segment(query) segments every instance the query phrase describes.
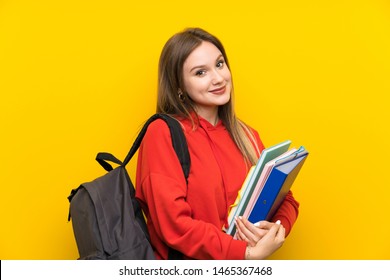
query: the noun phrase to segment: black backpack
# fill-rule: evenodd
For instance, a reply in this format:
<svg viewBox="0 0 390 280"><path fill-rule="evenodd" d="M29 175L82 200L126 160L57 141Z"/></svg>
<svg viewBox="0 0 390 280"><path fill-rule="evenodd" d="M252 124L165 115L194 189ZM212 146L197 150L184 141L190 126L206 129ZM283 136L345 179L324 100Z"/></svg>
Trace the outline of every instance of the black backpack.
<svg viewBox="0 0 390 280"><path fill-rule="evenodd" d="M182 129L178 121L164 114L155 114L147 120L123 162L119 160L110 153L98 153L96 159L108 173L90 182L81 184L77 189L73 189L68 198L70 205L68 221L72 218L72 225L79 253L79 259L108 259L112 260L119 259L156 259L149 241L149 237L144 216L139 204L135 197L135 190L125 167L137 151L150 123L157 119L163 119L169 127L172 139L172 143L181 164L185 178L189 177L190 159L186 140ZM168 259L181 259L182 254L170 248ZM120 165L114 169L107 161L113 162Z"/></svg>

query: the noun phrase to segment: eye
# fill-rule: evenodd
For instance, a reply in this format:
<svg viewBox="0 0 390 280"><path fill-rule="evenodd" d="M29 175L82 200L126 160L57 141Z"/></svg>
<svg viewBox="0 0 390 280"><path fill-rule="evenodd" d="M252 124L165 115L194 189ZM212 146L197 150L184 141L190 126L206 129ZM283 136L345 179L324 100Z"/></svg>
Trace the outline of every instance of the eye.
<svg viewBox="0 0 390 280"><path fill-rule="evenodd" d="M225 62L222 58L221 60L218 61L216 65L217 68L222 68L224 66Z"/></svg>
<svg viewBox="0 0 390 280"><path fill-rule="evenodd" d="M197 71L196 71L195 75L198 76L202 76L207 72L204 70L199 70Z"/></svg>

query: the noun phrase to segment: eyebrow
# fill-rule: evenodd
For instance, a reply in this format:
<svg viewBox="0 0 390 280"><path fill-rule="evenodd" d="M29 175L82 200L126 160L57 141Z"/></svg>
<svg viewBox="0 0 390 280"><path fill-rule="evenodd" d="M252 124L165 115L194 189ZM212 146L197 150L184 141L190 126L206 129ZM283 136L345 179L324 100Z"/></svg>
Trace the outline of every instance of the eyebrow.
<svg viewBox="0 0 390 280"><path fill-rule="evenodd" d="M190 73L191 72L196 69L200 68L204 68L207 66L205 65L197 65L190 69ZM224 58L223 54L221 53L216 59L215 61L217 61L221 59L222 58Z"/></svg>

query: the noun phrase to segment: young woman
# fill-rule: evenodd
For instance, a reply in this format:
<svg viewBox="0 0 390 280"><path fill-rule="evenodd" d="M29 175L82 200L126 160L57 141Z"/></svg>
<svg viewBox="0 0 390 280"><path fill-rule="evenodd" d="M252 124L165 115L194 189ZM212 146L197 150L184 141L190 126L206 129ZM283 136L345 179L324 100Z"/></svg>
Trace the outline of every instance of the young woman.
<svg viewBox="0 0 390 280"><path fill-rule="evenodd" d="M185 133L191 159L191 168L187 183L184 177L183 172L172 145L169 130L164 121L158 120L150 124L139 151L136 181L136 197L140 202L146 216L152 245L158 259L167 259L169 248L179 251L187 259L265 259L281 246L297 218L299 205L290 192L273 218L272 222L262 221L255 226L244 218L237 219L238 239L234 239L223 231L227 224L229 206L233 204L250 167L256 163L261 152L264 148L258 133L237 118L234 111L232 78L226 53L220 41L214 36L199 28L191 28L176 34L167 41L161 53L159 64L157 112L169 114L179 120Z"/></svg>

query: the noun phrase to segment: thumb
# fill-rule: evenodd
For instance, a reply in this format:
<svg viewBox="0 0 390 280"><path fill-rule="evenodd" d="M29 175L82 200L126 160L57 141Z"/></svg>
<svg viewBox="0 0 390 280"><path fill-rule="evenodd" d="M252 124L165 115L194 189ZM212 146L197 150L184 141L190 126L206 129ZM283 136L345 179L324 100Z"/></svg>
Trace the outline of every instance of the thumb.
<svg viewBox="0 0 390 280"><path fill-rule="evenodd" d="M268 235L274 237L276 237L279 233L281 228L283 228L284 229L282 225L280 223L276 223L272 225L268 232Z"/></svg>

